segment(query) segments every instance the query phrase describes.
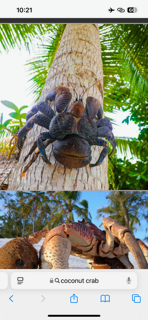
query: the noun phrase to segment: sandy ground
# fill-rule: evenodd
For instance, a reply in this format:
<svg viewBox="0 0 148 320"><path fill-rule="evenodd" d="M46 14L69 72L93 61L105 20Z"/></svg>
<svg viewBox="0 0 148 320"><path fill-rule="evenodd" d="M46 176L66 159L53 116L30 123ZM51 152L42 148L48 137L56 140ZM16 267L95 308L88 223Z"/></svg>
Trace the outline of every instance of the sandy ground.
<svg viewBox="0 0 148 320"><path fill-rule="evenodd" d="M89 268L87 264L87 260L72 256L70 256L69 261L69 267L72 269L89 269ZM138 267L131 253L129 253L129 257L131 262L134 266L134 268L138 269ZM34 245L34 246L38 252L39 252L39 251L44 240L43 238L38 244ZM1 239L0 237L0 248L6 243L12 239Z"/></svg>

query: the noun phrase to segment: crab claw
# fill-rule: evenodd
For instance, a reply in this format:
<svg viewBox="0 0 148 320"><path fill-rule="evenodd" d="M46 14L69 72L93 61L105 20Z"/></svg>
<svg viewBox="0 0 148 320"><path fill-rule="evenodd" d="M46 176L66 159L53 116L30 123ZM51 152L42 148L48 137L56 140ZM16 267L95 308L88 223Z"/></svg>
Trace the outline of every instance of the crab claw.
<svg viewBox="0 0 148 320"><path fill-rule="evenodd" d="M138 242L135 238L131 231L126 227L121 225L120 223L115 220L111 218L103 218L103 225L107 232L107 230L109 230L113 236L118 238L121 243L121 244L125 244L129 250L133 255L140 269L148 269L148 264L145 257L145 251L146 251L146 254L148 254L148 250L143 250L142 245L139 246Z"/></svg>
<svg viewBox="0 0 148 320"><path fill-rule="evenodd" d="M66 110L68 106L70 101L71 101L72 95L69 90L70 89L65 87L59 86L58 87L52 88L48 93L46 97L45 102L52 101L55 99L56 109L57 112L62 112L66 111Z"/></svg>
<svg viewBox="0 0 148 320"><path fill-rule="evenodd" d="M97 243L96 238L94 234L85 224L69 222L70 223L63 224L53 229L48 232L42 246L40 254L40 268L57 269L68 269L69 265L68 260L71 252L81 252L85 256L86 253L90 255L95 255L97 251Z"/></svg>

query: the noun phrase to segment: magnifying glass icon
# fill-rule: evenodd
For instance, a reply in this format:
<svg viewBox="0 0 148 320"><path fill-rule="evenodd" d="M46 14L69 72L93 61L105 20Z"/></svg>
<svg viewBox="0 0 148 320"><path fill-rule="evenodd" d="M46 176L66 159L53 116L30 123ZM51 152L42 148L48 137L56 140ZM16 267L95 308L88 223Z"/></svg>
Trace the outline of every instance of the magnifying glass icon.
<svg viewBox="0 0 148 320"><path fill-rule="evenodd" d="M55 282L58 283L60 283L59 278L55 278Z"/></svg>

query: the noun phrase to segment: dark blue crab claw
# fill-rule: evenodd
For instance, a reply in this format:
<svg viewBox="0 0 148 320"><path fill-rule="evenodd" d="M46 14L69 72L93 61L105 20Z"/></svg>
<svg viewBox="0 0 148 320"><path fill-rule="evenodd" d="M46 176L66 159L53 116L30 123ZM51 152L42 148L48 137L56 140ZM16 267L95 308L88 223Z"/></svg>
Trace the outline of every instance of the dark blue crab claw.
<svg viewBox="0 0 148 320"><path fill-rule="evenodd" d="M56 95L58 91L61 87L58 86L58 87L51 88L48 92L48 93L45 99L45 102L52 101L54 100Z"/></svg>
<svg viewBox="0 0 148 320"><path fill-rule="evenodd" d="M66 110L68 106L70 101L71 101L72 95L69 90L70 89L65 87L60 86L50 89L46 97L45 102L47 102L55 100L56 108L56 110L58 113L66 111Z"/></svg>
<svg viewBox="0 0 148 320"><path fill-rule="evenodd" d="M68 88L63 88L63 91L58 92L55 99L56 109L57 112L59 113L64 112L66 111L69 104L71 100L72 96L72 95ZM64 90L65 89L67 90Z"/></svg>
<svg viewBox="0 0 148 320"><path fill-rule="evenodd" d="M113 147L112 151L111 152L108 156L111 156L115 149L117 145L116 141L112 132L109 128L105 126L102 126L98 128L98 135L99 137L103 137L107 139L111 144ZM95 164L90 164L90 167L98 166L98 165L102 164L102 163L104 159L108 153L108 145L107 141L106 141L102 139L97 139L94 145L102 146L104 147L101 153L100 154L99 158Z"/></svg>
<svg viewBox="0 0 148 320"><path fill-rule="evenodd" d="M100 103L97 114L98 119L102 119L103 117L103 109L101 105Z"/></svg>
<svg viewBox="0 0 148 320"><path fill-rule="evenodd" d="M105 126L103 127L104 126L98 128L98 135L99 137L103 137L107 139L111 144L113 147L112 151L111 152L108 156L111 156L115 149L117 145L116 141L112 132L108 127Z"/></svg>
<svg viewBox="0 0 148 320"><path fill-rule="evenodd" d="M102 163L108 152L108 144L105 140L101 139L97 139L97 140L94 145L101 146L103 146L104 147L101 153L100 154L99 158L96 162L95 164L89 164L90 167L98 166L98 165L102 164Z"/></svg>
<svg viewBox="0 0 148 320"><path fill-rule="evenodd" d="M96 122L96 124L98 128L101 127L107 127L112 131L113 128L111 122L108 118L104 118L99 120Z"/></svg>
<svg viewBox="0 0 148 320"><path fill-rule="evenodd" d="M100 102L96 99L92 97L87 97L86 102L86 108L85 108L87 116L90 118L88 119L94 119L99 112L101 119L103 116L103 110Z"/></svg>

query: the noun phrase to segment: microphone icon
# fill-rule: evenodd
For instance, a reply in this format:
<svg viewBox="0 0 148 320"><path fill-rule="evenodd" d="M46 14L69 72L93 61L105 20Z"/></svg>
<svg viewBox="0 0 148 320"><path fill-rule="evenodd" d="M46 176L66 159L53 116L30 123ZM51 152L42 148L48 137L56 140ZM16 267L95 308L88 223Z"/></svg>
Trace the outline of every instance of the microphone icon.
<svg viewBox="0 0 148 320"><path fill-rule="evenodd" d="M126 281L128 283L126 284L131 284L131 280L129 276Z"/></svg>

